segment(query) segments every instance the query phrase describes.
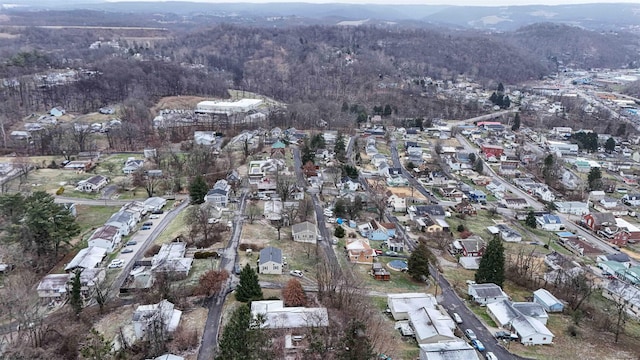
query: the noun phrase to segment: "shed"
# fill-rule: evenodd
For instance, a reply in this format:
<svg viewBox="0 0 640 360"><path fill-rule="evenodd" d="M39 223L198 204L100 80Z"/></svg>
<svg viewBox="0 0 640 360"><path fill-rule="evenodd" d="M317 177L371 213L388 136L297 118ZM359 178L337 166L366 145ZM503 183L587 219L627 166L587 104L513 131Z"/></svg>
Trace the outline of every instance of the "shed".
<svg viewBox="0 0 640 360"><path fill-rule="evenodd" d="M554 296L550 292L545 289L537 289L533 294L533 301L543 306L547 312L563 312L564 304Z"/></svg>

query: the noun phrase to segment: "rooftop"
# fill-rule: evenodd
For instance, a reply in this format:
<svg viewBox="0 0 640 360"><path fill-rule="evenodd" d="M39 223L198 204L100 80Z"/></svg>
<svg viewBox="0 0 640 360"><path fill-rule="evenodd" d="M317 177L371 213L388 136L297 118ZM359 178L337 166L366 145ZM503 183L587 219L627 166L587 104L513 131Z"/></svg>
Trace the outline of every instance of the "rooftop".
<svg viewBox="0 0 640 360"><path fill-rule="evenodd" d="M282 300L266 300L262 301L253 301L251 304L251 312L255 318L258 314L262 314L265 320L261 327L273 329L280 328L295 328L328 326L328 314L326 308L285 307Z"/></svg>

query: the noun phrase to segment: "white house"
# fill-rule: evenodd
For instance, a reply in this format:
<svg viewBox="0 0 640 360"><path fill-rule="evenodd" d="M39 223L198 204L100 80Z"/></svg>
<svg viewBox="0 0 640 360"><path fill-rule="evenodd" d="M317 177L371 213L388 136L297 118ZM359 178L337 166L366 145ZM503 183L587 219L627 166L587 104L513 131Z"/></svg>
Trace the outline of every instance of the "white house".
<svg viewBox="0 0 640 360"><path fill-rule="evenodd" d="M124 236L129 235L130 231L133 229L137 222L136 218L132 212L124 211L121 210L110 217L104 225L109 225L114 226L120 229L120 233Z"/></svg>
<svg viewBox="0 0 640 360"><path fill-rule="evenodd" d="M121 242L122 236L120 232L120 228L110 225L106 225L97 229L91 236L88 241L88 246L92 246L106 249L108 253L112 253L118 246Z"/></svg>
<svg viewBox="0 0 640 360"><path fill-rule="evenodd" d="M558 212L565 214L576 215L580 216L585 215L589 213L589 204L586 202L571 201L563 202L558 201L553 204L556 206Z"/></svg>
<svg viewBox="0 0 640 360"><path fill-rule="evenodd" d="M538 227L544 230L549 231L560 231L564 229L564 225L561 220L559 216L551 214L544 214L544 215L536 217L536 222Z"/></svg>
<svg viewBox="0 0 640 360"><path fill-rule="evenodd" d="M159 197L150 197L144 201L144 206L147 212L148 211L155 211L160 210L166 205L167 201L166 199Z"/></svg>
<svg viewBox="0 0 640 360"><path fill-rule="evenodd" d="M275 248L270 246L265 248L260 251L259 266L259 273L266 274L275 274L280 275L282 274L283 262L282 252L281 249Z"/></svg>
<svg viewBox="0 0 640 360"><path fill-rule="evenodd" d="M401 197L395 194L393 194L388 197L387 201L389 206L393 209L394 212L399 212L404 213L407 211L407 207L406 198Z"/></svg>
<svg viewBox="0 0 640 360"><path fill-rule="evenodd" d="M136 338L140 339L144 338L147 333L161 327L163 331L170 333L177 329L182 313L183 312L174 308L174 304L166 300L162 300L160 303L147 305L139 305L133 315L133 322Z"/></svg>
<svg viewBox="0 0 640 360"><path fill-rule="evenodd" d="M88 247L79 251L77 255L68 263L64 270L67 272L72 271L76 269L86 269L98 267L101 264L107 253L107 249L96 247Z"/></svg>
<svg viewBox="0 0 640 360"><path fill-rule="evenodd" d="M128 158L125 162L125 163L122 169L123 173L127 174L131 174L142 168L144 165L144 160L141 160L133 158Z"/></svg>
<svg viewBox="0 0 640 360"><path fill-rule="evenodd" d="M512 328L518 335L522 344L527 345L533 345L552 344L554 336L544 324L538 320L529 316L521 315L512 320Z"/></svg>
<svg viewBox="0 0 640 360"><path fill-rule="evenodd" d="M108 184L108 178L104 176L100 175L95 175L85 180L79 181L76 190L86 192L97 192Z"/></svg>
<svg viewBox="0 0 640 360"><path fill-rule="evenodd" d="M416 340L419 344L440 342L453 340L457 339L453 332L455 325L449 316L440 312L441 311L428 307L421 307L421 308L408 312L409 322L414 332Z"/></svg>
<svg viewBox="0 0 640 360"><path fill-rule="evenodd" d="M315 244L317 240L318 232L316 225L310 222L306 221L301 223L295 224L291 227L293 240L297 242L302 242L311 243Z"/></svg>
<svg viewBox="0 0 640 360"><path fill-rule="evenodd" d="M321 308L291 307L285 307L282 300L265 300L261 301L255 301L251 302L251 313L254 318L261 317L265 321L259 326L269 329L290 329L309 328L326 327L329 325L327 308Z"/></svg>
<svg viewBox="0 0 640 360"><path fill-rule="evenodd" d="M437 308L437 301L433 295L422 293L401 293L399 294L388 294L387 297L388 302L387 303L388 308L395 320L409 320L408 313L411 311L424 307Z"/></svg>
<svg viewBox="0 0 640 360"><path fill-rule="evenodd" d="M550 292L545 289L539 289L533 292L533 301L541 305L548 312L562 312L564 308L564 304L554 296Z"/></svg>
<svg viewBox="0 0 640 360"><path fill-rule="evenodd" d="M478 354L475 349L462 340L458 341L450 341L426 344L419 344L420 350L419 360L479 360Z"/></svg>
<svg viewBox="0 0 640 360"><path fill-rule="evenodd" d="M488 303L497 302L509 299L509 296L497 285L492 283L474 284L468 284L468 294L477 304L482 305L487 305Z"/></svg>
<svg viewBox="0 0 640 360"><path fill-rule="evenodd" d="M185 257L186 249L186 243L182 242L170 242L162 245L158 253L154 255L151 261L151 271L155 273L170 273L177 276L184 277L188 276L193 262L193 257Z"/></svg>

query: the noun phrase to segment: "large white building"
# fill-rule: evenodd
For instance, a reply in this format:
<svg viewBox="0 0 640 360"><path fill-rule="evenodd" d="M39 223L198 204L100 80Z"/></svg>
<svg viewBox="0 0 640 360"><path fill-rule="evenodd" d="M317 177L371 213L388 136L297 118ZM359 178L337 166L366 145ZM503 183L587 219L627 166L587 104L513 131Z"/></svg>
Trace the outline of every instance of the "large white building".
<svg viewBox="0 0 640 360"><path fill-rule="evenodd" d="M261 105L263 101L259 99L243 99L231 102L227 101L203 101L198 103L196 107L196 113L224 113L233 114L238 113L247 112L251 110L255 110Z"/></svg>
<svg viewBox="0 0 640 360"><path fill-rule="evenodd" d="M554 141L547 141L547 144L549 151L554 152L558 152L562 154L563 155L577 155L578 153L578 145L569 143Z"/></svg>

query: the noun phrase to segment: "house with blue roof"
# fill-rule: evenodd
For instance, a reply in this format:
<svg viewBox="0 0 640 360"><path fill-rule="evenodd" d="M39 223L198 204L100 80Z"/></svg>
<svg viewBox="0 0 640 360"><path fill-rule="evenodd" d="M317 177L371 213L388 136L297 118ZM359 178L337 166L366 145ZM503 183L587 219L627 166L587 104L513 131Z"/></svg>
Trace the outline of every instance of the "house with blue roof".
<svg viewBox="0 0 640 360"><path fill-rule="evenodd" d="M536 217L536 221L538 228L548 231L560 231L565 229L564 225L561 220L559 216L551 214L544 214L544 215Z"/></svg>
<svg viewBox="0 0 640 360"><path fill-rule="evenodd" d="M483 191L479 190L473 190L468 193L468 195L469 197L472 202L477 202L479 203L486 202L487 198L486 199L486 195Z"/></svg>

